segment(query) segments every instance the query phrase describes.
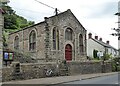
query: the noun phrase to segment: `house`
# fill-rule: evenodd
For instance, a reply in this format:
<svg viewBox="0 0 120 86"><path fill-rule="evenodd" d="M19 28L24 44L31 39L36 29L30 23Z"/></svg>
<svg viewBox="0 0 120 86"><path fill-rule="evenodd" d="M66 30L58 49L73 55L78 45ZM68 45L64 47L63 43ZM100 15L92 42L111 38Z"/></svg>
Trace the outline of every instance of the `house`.
<svg viewBox="0 0 120 86"><path fill-rule="evenodd" d="M109 44L109 41L106 41L106 43L102 41L102 38L99 38L98 40L98 36L95 36L95 38L93 38L91 33L88 34L87 45L87 56L91 58L94 58L94 52L98 52L95 54L99 54L96 56L100 57L101 56L101 57L105 54L112 55L110 56L115 57L119 54L118 53L117 49L116 49ZM100 55L100 54L101 54L102 55Z"/></svg>
<svg viewBox="0 0 120 86"><path fill-rule="evenodd" d="M85 59L87 55L86 50L86 30L73 14L69 8L67 11L60 13L50 17L46 17L44 18L45 20L41 22L31 26L27 27L23 29L9 34L9 49L20 52L27 53L27 54L32 56L32 58L34 58L38 60L38 62L45 61L54 61L63 60L70 61L74 61L82 59Z"/></svg>

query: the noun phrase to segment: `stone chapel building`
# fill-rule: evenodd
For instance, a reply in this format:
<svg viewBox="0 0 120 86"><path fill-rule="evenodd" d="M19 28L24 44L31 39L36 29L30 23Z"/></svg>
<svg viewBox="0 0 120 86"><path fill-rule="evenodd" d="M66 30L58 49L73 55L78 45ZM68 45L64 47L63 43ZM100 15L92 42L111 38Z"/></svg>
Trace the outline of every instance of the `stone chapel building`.
<svg viewBox="0 0 120 86"><path fill-rule="evenodd" d="M23 29L9 34L9 49L16 51L27 53L34 56L33 57L33 58L38 60L38 62L43 61L55 61L62 60L71 61L75 61L83 59L86 59L87 54L86 51L86 30L73 14L69 8L67 11L60 13L50 17L45 17L43 22L41 22L25 28Z"/></svg>

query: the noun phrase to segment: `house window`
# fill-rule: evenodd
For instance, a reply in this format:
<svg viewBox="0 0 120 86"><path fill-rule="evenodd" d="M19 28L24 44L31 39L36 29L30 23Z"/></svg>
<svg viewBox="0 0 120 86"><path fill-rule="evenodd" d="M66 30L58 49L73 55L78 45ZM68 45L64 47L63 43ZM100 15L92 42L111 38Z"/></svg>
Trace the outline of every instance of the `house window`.
<svg viewBox="0 0 120 86"><path fill-rule="evenodd" d="M73 38L72 39L73 33L73 32L71 28L67 28L65 32L65 39L68 40L72 40Z"/></svg>
<svg viewBox="0 0 120 86"><path fill-rule="evenodd" d="M79 36L79 43L80 53L83 53L84 51L83 39L83 35L81 33Z"/></svg>
<svg viewBox="0 0 120 86"><path fill-rule="evenodd" d="M29 36L29 50L32 51L36 49L36 34L34 30L32 30Z"/></svg>
<svg viewBox="0 0 120 86"><path fill-rule="evenodd" d="M55 50L59 50L59 30L55 28L53 30L53 49Z"/></svg>
<svg viewBox="0 0 120 86"><path fill-rule="evenodd" d="M18 50L19 48L19 38L20 37L16 36L14 42L14 49Z"/></svg>

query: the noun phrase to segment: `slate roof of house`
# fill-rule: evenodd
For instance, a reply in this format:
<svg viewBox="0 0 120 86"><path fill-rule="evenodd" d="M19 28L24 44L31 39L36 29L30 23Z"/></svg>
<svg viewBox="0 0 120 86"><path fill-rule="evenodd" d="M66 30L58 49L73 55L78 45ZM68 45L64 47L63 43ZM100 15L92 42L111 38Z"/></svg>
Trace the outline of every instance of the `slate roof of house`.
<svg viewBox="0 0 120 86"><path fill-rule="evenodd" d="M105 47L109 48L113 48L113 49L117 50L117 49L110 45L102 41L92 38L91 37L92 40L100 44Z"/></svg>

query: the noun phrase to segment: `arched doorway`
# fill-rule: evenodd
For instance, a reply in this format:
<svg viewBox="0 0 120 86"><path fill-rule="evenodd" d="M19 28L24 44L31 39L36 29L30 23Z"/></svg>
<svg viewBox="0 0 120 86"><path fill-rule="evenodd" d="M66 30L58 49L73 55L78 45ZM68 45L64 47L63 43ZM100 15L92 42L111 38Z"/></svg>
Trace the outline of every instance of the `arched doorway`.
<svg viewBox="0 0 120 86"><path fill-rule="evenodd" d="M65 59L68 61L72 60L72 46L69 44L67 44L65 48Z"/></svg>

